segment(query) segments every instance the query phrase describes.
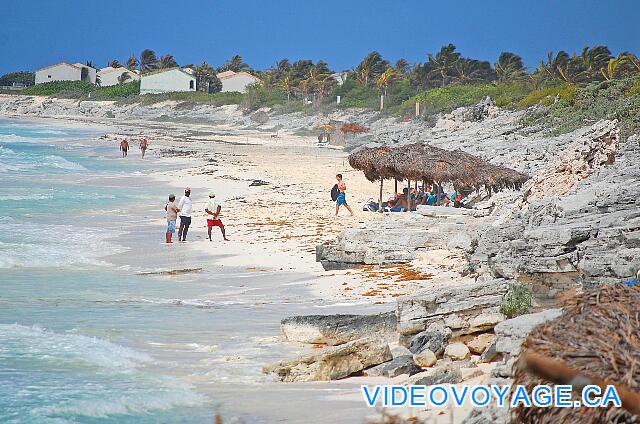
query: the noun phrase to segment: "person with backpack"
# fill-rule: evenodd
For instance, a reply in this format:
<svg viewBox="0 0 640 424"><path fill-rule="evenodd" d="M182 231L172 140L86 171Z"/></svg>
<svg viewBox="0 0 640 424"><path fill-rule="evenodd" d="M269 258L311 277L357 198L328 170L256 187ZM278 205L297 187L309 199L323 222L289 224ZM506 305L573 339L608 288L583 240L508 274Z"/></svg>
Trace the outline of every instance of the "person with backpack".
<svg viewBox="0 0 640 424"><path fill-rule="evenodd" d="M336 177L337 183L334 187L334 189L337 185L338 193L336 200L336 211L335 215L338 216L340 206L345 206L352 216L354 215L352 210L347 203L346 198L346 184L343 179L341 174L337 174ZM332 191L332 198L333 196L333 189Z"/></svg>

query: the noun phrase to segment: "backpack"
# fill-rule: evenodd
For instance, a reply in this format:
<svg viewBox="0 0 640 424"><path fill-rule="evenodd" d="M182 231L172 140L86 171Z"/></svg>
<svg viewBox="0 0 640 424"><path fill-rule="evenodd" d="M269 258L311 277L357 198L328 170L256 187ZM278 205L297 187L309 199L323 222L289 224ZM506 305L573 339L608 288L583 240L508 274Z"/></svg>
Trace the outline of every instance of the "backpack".
<svg viewBox="0 0 640 424"><path fill-rule="evenodd" d="M331 197L332 201L336 201L338 197L339 193L339 191L338 184L336 184L332 187L331 192Z"/></svg>

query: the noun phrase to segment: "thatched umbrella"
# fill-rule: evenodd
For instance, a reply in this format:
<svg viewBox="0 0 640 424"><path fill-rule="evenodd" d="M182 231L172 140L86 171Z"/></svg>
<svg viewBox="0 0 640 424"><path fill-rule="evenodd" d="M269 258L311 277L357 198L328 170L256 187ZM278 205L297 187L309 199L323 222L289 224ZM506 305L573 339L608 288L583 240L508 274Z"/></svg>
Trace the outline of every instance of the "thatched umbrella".
<svg viewBox="0 0 640 424"><path fill-rule="evenodd" d="M514 385L525 385L530 392L536 385L552 383L561 384L573 384L579 398L581 384L614 385L622 402L622 408L616 408L611 404L607 407L590 408L586 407L575 408L517 407L515 412L518 423L640 423L640 320L638 306L640 302L640 286L628 287L620 282L597 288L571 300L561 316L535 329L526 339L520 361L516 365Z"/></svg>
<svg viewBox="0 0 640 424"><path fill-rule="evenodd" d="M460 150L452 151L442 149L423 143L414 143L396 147L382 146L364 147L353 152L349 157L349 163L353 168L363 171L366 178L372 181L381 180L380 197L380 205L382 198L382 185L384 179L394 178L402 180L425 180L439 183L451 182L458 191L477 190L484 187L490 191L497 191L507 188L518 189L529 177L511 169L491 164L478 157Z"/></svg>

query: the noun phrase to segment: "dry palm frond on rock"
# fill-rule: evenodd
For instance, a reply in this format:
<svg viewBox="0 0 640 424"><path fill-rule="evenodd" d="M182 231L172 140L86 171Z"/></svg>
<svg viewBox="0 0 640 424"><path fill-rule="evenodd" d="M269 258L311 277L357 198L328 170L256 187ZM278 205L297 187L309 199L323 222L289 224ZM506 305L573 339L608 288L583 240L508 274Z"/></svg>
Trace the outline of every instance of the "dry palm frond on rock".
<svg viewBox="0 0 640 424"><path fill-rule="evenodd" d="M621 391L640 396L640 306L640 286L627 287L621 283L592 290L571 300L560 317L534 330L525 341L523 354L533 353L563 364L588 379L603 381L616 386ZM515 411L517 422L542 424L563 422L580 423L640 423L640 416L631 414L628 410L611 406L595 408L530 408L518 407ZM551 383L520 368L515 371L514 385L525 385L530 393L534 386Z"/></svg>

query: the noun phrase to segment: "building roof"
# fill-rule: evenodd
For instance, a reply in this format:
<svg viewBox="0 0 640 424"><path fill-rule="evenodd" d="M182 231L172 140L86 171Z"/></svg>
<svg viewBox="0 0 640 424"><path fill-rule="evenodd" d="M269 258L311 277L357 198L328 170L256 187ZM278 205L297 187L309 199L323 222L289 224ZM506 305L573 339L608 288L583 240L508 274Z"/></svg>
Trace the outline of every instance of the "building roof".
<svg viewBox="0 0 640 424"><path fill-rule="evenodd" d="M63 61L61 62L43 67L36 70L37 71L35 72L40 71L50 68L63 65L73 67L79 69L81 68L79 67L74 64L70 64L66 62Z"/></svg>
<svg viewBox="0 0 640 424"><path fill-rule="evenodd" d="M249 76L251 78L256 81L260 81L259 78L255 77L255 76L243 71L238 73L228 70L230 71L226 71L217 74L218 79L223 80L232 78L237 77L243 75Z"/></svg>
<svg viewBox="0 0 640 424"><path fill-rule="evenodd" d="M137 75L137 73L136 72L124 67L119 67L115 68L110 66L108 66L98 70L99 73L104 74L105 74L118 71L121 72L129 72L129 73Z"/></svg>
<svg viewBox="0 0 640 424"><path fill-rule="evenodd" d="M190 77L196 79L193 75L178 67L174 67L172 68L160 69L148 72L145 73L140 76L143 78L149 76L166 72L171 71L178 71Z"/></svg>

